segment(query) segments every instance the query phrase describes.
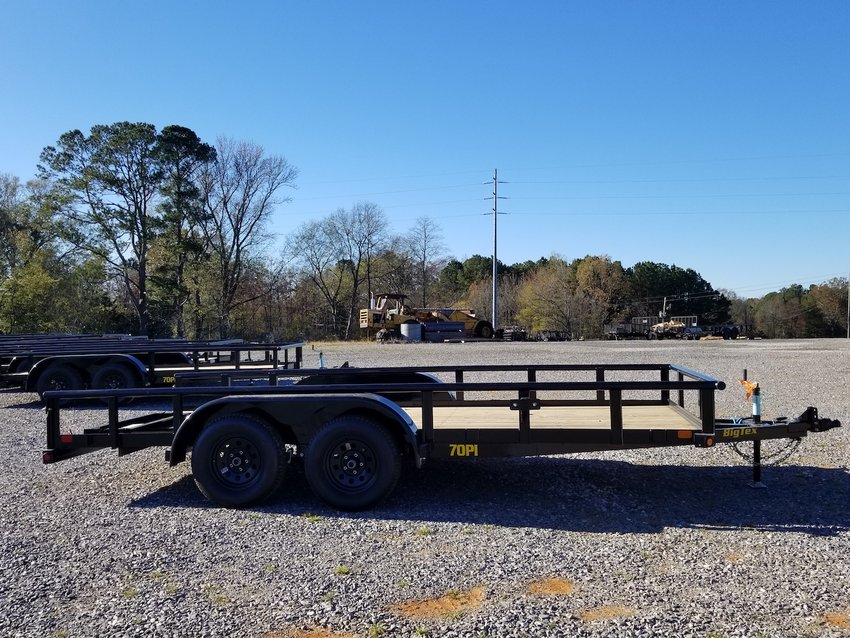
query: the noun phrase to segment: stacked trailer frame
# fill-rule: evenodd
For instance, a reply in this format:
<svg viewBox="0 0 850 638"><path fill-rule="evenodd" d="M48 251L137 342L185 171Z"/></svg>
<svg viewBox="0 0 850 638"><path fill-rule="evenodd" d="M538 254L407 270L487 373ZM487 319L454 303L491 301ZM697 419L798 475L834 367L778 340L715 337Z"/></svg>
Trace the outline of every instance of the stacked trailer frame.
<svg viewBox="0 0 850 638"><path fill-rule="evenodd" d="M6 339L0 341L0 383L40 393L50 390L78 390L88 387L99 389L173 384L178 373L187 371L220 370L300 368L303 360L303 343L246 343L240 340L220 341L194 341L178 339L149 339L142 337L107 337L83 336L36 336L18 340Z"/></svg>

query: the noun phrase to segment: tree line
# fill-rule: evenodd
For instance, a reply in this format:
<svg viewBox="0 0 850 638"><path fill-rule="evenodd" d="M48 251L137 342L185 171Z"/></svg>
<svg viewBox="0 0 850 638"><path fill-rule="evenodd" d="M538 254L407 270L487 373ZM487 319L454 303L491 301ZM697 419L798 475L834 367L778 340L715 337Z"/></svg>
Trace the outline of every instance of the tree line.
<svg viewBox="0 0 850 638"><path fill-rule="evenodd" d="M267 226L271 215L290 199L299 172L285 157L268 154L258 145L222 137L209 145L187 127L123 122L67 132L42 151L36 177L25 183L15 176L0 175L0 331L11 333L52 332L131 333L165 337L289 340L362 337L357 318L372 296L384 292L406 293L415 307L471 307L497 327L519 325L532 332L557 331L573 337L601 338L606 323L625 321L634 316L657 316L663 307L669 315L698 315L702 324L737 323L767 337L846 336L847 279L837 279L806 288L797 284L757 299L743 299L724 291L717 291L694 270L647 261L627 267L605 255L570 259L555 255L511 265L498 263L499 317L491 318L492 259L476 255L461 261L447 256L442 229L431 218L421 217L403 234L394 234L384 213L375 202L359 202L305 223L277 246Z"/></svg>

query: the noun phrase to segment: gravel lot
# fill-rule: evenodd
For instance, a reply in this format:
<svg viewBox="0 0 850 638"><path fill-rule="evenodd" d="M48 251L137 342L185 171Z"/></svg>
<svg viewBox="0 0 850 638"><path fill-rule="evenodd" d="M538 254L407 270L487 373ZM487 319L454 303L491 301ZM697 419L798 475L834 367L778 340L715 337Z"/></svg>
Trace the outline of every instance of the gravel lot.
<svg viewBox="0 0 850 638"><path fill-rule="evenodd" d="M2 574L0 581L0 637L157 636L337 637L348 636L701 636L850 636L850 427L810 436L785 464L764 469L765 490L750 487L750 468L727 446L709 450L686 448L534 458L428 463L423 471L407 470L393 496L376 511L342 515L313 498L296 463L279 498L256 509L240 511L211 508L196 489L187 463L169 469L159 448L120 458L106 450L50 466L41 465L45 415L32 394L0 390L0 447L8 469L0 490ZM844 340L792 341L324 345L306 351L306 365L317 365L320 349L327 365L398 365L476 363L677 363L728 382L718 395L718 416L746 416L750 409L737 382L743 368L763 387L764 417L796 416L809 404L849 425L850 344Z"/></svg>

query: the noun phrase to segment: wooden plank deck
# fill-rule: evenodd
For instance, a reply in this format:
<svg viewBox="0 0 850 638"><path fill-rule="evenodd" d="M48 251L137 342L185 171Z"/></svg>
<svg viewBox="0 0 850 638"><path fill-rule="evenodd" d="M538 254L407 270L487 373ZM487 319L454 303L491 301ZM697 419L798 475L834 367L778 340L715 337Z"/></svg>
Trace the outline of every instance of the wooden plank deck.
<svg viewBox="0 0 850 638"><path fill-rule="evenodd" d="M512 411L507 407L468 407L441 406L433 408L435 429L519 429L519 411ZM606 406L545 406L539 410L530 411L531 429L581 428L586 429L611 429L610 408ZM649 405L645 406L623 406L623 427L627 430L699 430L700 426L669 405ZM420 430L422 426L422 408L403 408Z"/></svg>

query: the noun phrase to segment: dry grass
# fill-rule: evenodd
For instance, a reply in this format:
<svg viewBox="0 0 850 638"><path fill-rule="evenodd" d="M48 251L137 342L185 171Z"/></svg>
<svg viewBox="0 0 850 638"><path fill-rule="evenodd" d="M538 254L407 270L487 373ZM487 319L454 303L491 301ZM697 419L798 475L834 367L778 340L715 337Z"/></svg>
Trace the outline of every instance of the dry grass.
<svg viewBox="0 0 850 638"><path fill-rule="evenodd" d="M527 588L528 592L532 594L552 596L567 595L572 594L575 590L575 584L571 581L562 578L553 577L532 581Z"/></svg>
<svg viewBox="0 0 850 638"><path fill-rule="evenodd" d="M586 622L591 622L630 617L637 613L634 609L629 607L612 605L613 606L602 606L587 610L580 614L580 618Z"/></svg>
<svg viewBox="0 0 850 638"><path fill-rule="evenodd" d="M393 605L388 609L405 617L429 619L457 617L466 613L475 611L480 608L486 597L486 590L484 586L479 586L465 592L451 592L439 598L409 601Z"/></svg>
<svg viewBox="0 0 850 638"><path fill-rule="evenodd" d="M725 560L733 563L742 561L744 558L742 555L734 552L725 555Z"/></svg>

